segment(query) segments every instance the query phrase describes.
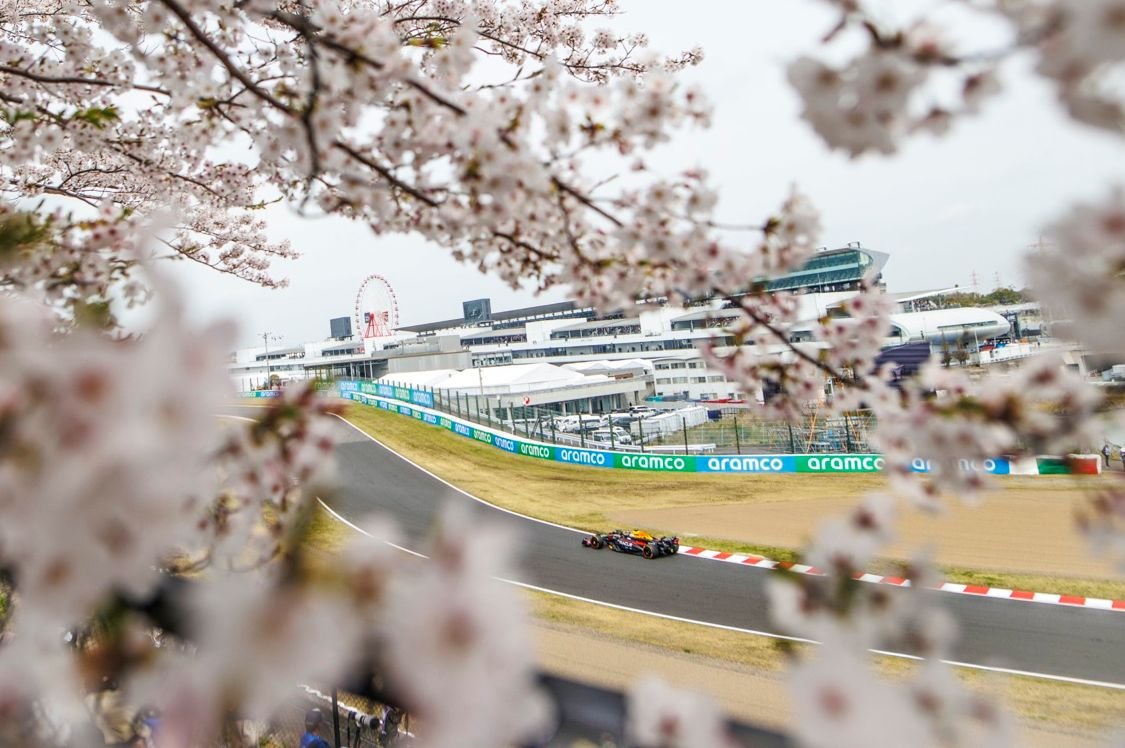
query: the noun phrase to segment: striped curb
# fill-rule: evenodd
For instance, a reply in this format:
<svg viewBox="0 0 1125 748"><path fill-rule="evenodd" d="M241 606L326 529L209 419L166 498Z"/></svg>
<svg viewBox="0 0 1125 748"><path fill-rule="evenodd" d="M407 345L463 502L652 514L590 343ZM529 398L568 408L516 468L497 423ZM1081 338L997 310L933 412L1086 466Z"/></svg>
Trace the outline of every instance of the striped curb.
<svg viewBox="0 0 1125 748"><path fill-rule="evenodd" d="M1125 611L1125 600L1114 600L1071 595L1027 591L948 582L944 582L931 589L960 594L1051 604L1119 611ZM784 570L800 574L824 576L824 571L809 565L790 562L781 562L751 554L726 552L681 545L678 553L698 558L719 561L758 568ZM887 584L900 587L911 587L910 579L861 572L853 575L856 580L871 583Z"/></svg>

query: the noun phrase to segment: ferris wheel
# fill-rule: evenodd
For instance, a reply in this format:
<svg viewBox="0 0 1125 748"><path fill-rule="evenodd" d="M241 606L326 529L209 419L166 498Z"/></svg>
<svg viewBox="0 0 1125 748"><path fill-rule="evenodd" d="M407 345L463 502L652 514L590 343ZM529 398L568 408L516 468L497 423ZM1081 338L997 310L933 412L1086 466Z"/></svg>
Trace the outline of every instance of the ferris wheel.
<svg viewBox="0 0 1125 748"><path fill-rule="evenodd" d="M362 339L391 336L399 323L399 316L397 298L389 282L382 275L373 274L368 276L362 281L356 298L354 315L355 329L362 332Z"/></svg>

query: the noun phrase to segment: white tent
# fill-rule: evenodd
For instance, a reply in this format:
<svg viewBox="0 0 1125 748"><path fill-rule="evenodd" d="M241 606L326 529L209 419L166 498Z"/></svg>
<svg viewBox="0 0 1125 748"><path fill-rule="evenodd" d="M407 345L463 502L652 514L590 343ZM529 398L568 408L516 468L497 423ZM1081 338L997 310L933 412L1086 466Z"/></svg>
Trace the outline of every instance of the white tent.
<svg viewBox="0 0 1125 748"><path fill-rule="evenodd" d="M473 368L460 371L442 370L435 372L415 372L385 375L380 382L412 386L422 386L445 390L455 390L471 394L502 395L516 394L608 382L613 378L602 375L589 375L567 368L545 363L537 363Z"/></svg>
<svg viewBox="0 0 1125 748"><path fill-rule="evenodd" d="M607 360L587 361L563 364L562 368L570 369L588 375L599 374L611 376L631 375L636 376L643 376L653 371L653 362L636 358L624 360Z"/></svg>
<svg viewBox="0 0 1125 748"><path fill-rule="evenodd" d="M639 424L642 432L646 435L667 435L681 430L685 428L691 428L707 422L707 409L701 406L690 406L643 419Z"/></svg>

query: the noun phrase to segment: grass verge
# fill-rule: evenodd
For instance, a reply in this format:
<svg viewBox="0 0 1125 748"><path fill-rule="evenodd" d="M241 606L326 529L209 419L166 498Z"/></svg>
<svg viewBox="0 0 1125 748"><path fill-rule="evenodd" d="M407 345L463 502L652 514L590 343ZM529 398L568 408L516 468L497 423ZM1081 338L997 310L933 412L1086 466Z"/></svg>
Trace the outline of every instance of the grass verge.
<svg viewBox="0 0 1125 748"><path fill-rule="evenodd" d="M779 640L619 610L536 591L527 591L534 617L542 622L593 632L616 640L641 644L672 652L697 656L751 667L760 672L779 673L785 665L784 650L791 648L802 648L810 645L790 644Z"/></svg>
<svg viewBox="0 0 1125 748"><path fill-rule="evenodd" d="M608 512L719 504L791 501L823 497L828 489L835 497L858 499L887 485L883 476L866 474L833 476L805 475L748 475L738 476L606 470L530 459L512 455L412 419L353 403L345 414L349 421L398 452L465 491L503 507L552 522L588 530L604 530L610 523ZM941 571L950 582L1113 599L1125 599L1125 581L981 570L947 566ZM723 551L756 554L780 561L796 561L799 555L795 549L753 544L721 538L692 536L691 544ZM899 573L902 563L888 558L872 566L870 572ZM1011 488L1022 491L1041 490L1042 482L1011 477ZM1051 482L1050 490L1082 485L1072 479Z"/></svg>

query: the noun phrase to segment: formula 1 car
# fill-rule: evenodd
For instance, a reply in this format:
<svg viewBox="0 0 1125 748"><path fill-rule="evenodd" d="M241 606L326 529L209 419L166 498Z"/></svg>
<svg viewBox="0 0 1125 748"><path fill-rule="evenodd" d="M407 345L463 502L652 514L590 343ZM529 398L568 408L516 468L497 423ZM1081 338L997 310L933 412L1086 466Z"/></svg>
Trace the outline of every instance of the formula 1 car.
<svg viewBox="0 0 1125 748"><path fill-rule="evenodd" d="M621 553L639 554L648 560L667 555L675 555L679 549L679 537L672 537L662 536L658 538L646 532L638 530L628 532L618 529L605 533L594 534L582 540L582 545L596 550L606 547Z"/></svg>

